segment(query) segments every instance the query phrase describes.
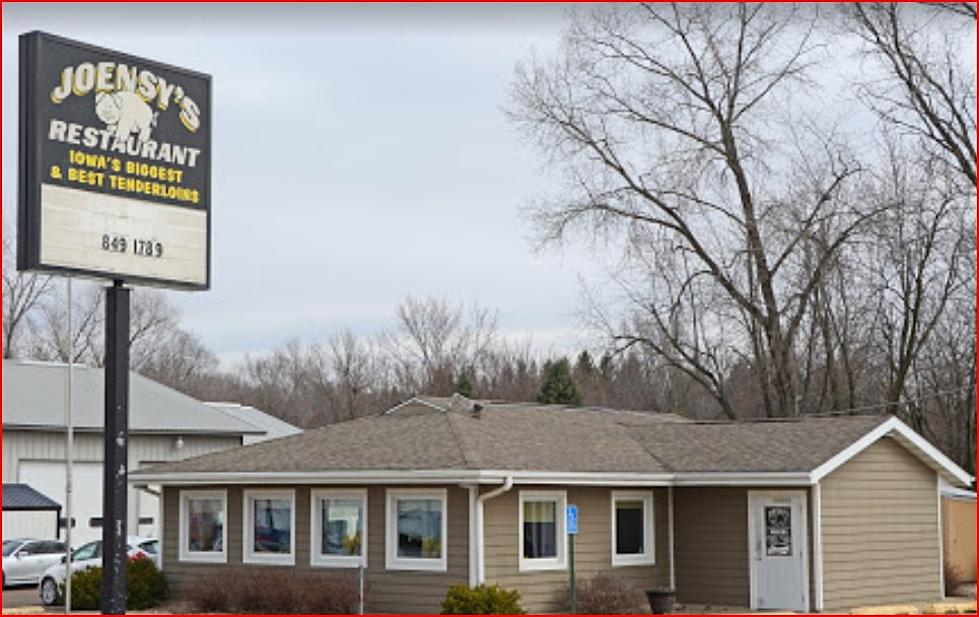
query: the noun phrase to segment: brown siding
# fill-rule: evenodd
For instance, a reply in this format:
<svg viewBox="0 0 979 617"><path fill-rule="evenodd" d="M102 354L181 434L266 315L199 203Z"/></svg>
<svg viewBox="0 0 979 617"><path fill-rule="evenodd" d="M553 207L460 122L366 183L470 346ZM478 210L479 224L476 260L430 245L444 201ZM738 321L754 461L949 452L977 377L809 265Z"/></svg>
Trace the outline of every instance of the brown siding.
<svg viewBox="0 0 979 617"><path fill-rule="evenodd" d="M578 505L579 531L576 540L576 573L579 580L586 579L599 572L611 572L617 577L630 582L640 589L668 586L669 582L668 526L667 521L668 506L666 489L655 489L653 501L656 564L651 566L633 566L611 567L611 488L566 487L567 503ZM484 534L486 574L487 583L519 591L523 607L532 613L564 611L569 578L568 570L531 572L519 572L519 536L518 495L521 490L561 490L561 487L541 487L521 486L486 502L484 513Z"/></svg>
<svg viewBox="0 0 979 617"><path fill-rule="evenodd" d="M742 607L749 607L750 599L748 549L748 520L747 489L738 487L689 487L674 489L675 553L677 596L680 602Z"/></svg>
<svg viewBox="0 0 979 617"><path fill-rule="evenodd" d="M447 572L386 571L385 566L385 526L386 492L384 487L368 487L367 570L366 611L374 613L437 613L449 585L468 582L469 560L468 509L468 491L453 486L448 488L447 497L448 518L447 523ZM231 571L267 572L271 569L289 568L299 577L313 581L327 577L352 576L350 569L311 567L310 562L310 486L276 487L296 490L296 562L294 567L242 564L242 490L273 487L236 487L193 487L193 490L210 488L228 490L228 511L227 515L229 555L227 564L180 563L178 555L179 523L179 488L165 488L164 545L163 566L174 592L179 598L194 582ZM332 487L316 486L323 489Z"/></svg>
<svg viewBox="0 0 979 617"><path fill-rule="evenodd" d="M930 600L940 596L940 563L937 521L938 517L937 475L894 440L885 438L869 447L821 481L824 609L832 611L864 605Z"/></svg>

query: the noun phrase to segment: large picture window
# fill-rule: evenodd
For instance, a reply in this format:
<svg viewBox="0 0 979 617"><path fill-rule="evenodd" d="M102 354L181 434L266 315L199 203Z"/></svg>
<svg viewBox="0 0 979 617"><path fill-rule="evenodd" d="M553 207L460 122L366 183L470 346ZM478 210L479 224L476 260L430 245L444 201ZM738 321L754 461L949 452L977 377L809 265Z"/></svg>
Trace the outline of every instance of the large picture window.
<svg viewBox="0 0 979 617"><path fill-rule="evenodd" d="M311 517L312 525L311 542L311 564L316 565L339 567L355 567L366 565L367 545L366 547L367 494L366 490L321 491L313 490L311 494Z"/></svg>
<svg viewBox="0 0 979 617"><path fill-rule="evenodd" d="M388 569L446 571L447 503L445 490L434 491L425 489L413 490L390 490L387 495L387 536L386 565Z"/></svg>
<svg viewBox="0 0 979 617"><path fill-rule="evenodd" d="M295 549L295 524L294 491L245 491L243 502L243 531L244 563L293 565Z"/></svg>
<svg viewBox="0 0 979 617"><path fill-rule="evenodd" d="M180 513L179 517L180 531L180 542L179 557L181 561L218 562L226 562L226 522L227 500L226 491L180 491Z"/></svg>
<svg viewBox="0 0 979 617"><path fill-rule="evenodd" d="M539 570L562 569L566 568L565 549L566 539L565 524L566 496L563 491L521 491L519 498L519 518L520 570Z"/></svg>
<svg viewBox="0 0 979 617"><path fill-rule="evenodd" d="M654 537L653 497L651 491L613 491L612 496L612 566L641 565L655 564Z"/></svg>

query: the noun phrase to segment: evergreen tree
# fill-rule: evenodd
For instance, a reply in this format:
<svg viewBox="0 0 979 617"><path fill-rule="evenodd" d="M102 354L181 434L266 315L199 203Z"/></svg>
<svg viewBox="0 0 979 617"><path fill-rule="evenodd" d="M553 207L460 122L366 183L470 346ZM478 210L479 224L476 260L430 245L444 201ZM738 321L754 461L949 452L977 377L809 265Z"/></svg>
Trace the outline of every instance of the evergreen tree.
<svg viewBox="0 0 979 617"><path fill-rule="evenodd" d="M580 393L573 380L569 361L565 357L556 361L545 363L541 388L536 401L545 404L561 404L577 406L581 404L582 398Z"/></svg>
<svg viewBox="0 0 979 617"><path fill-rule="evenodd" d="M474 395L473 390L473 385L469 375L469 370L463 370L458 377L455 386L455 392L468 398L473 398Z"/></svg>

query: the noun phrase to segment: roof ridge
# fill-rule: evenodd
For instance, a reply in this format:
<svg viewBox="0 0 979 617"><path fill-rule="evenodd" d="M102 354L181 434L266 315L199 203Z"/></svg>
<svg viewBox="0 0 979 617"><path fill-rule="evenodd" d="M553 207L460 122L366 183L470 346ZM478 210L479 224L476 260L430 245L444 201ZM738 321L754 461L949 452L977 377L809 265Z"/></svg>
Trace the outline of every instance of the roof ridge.
<svg viewBox="0 0 979 617"><path fill-rule="evenodd" d="M467 414L463 414L448 412L443 415L447 420L449 428L456 440L456 443L463 460L468 468L478 469L479 467L476 461L470 457L467 451L468 444L463 436L462 432L458 430L454 423L456 417L469 419Z"/></svg>

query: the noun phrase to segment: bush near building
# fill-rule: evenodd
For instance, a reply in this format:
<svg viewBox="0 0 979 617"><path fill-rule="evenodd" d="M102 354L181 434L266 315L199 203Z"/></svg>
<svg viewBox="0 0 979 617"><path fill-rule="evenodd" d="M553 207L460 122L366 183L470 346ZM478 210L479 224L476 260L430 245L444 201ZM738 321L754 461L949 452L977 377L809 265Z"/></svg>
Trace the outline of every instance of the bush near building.
<svg viewBox="0 0 979 617"><path fill-rule="evenodd" d="M166 600L168 593L168 585L164 574L159 570L151 559L142 556L128 561L126 568L127 610L144 610L158 606ZM96 567L85 570L77 571L72 574L72 610L101 610L102 568ZM61 602L64 602L64 584L61 588Z"/></svg>
<svg viewBox="0 0 979 617"><path fill-rule="evenodd" d="M520 597L519 592L512 590L506 590L496 585L489 586L484 584L472 588L464 584L459 584L450 587L442 604L441 614L469 615L482 614L513 615L526 613L520 605Z"/></svg>

